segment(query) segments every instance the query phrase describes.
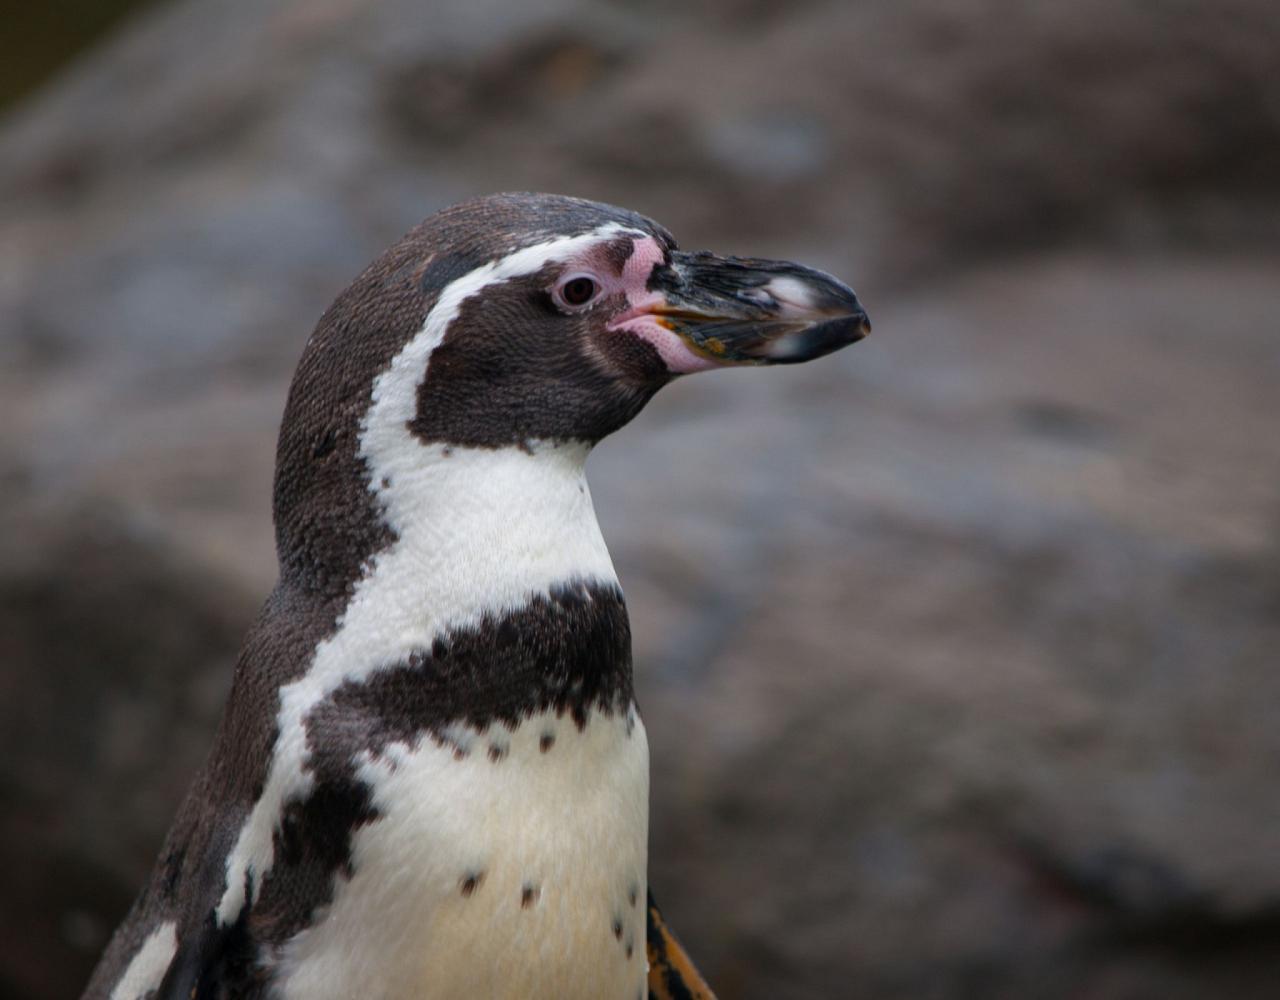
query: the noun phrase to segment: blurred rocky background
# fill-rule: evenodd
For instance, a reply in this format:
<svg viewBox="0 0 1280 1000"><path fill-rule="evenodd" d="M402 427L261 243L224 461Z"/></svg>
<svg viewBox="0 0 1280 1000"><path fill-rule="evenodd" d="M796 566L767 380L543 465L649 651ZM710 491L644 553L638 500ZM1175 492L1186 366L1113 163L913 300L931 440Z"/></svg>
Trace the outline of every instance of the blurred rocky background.
<svg viewBox="0 0 1280 1000"><path fill-rule="evenodd" d="M1010 3L995 0L826 2L263 0L153 3L35 91L9 86L0 139L0 997L72 998L144 875L218 714L241 633L274 579L269 489L276 427L292 365L322 308L369 259L425 214L476 192L548 189L626 204L666 222L686 247L799 258L853 280L876 325L872 339L812 367L705 375L674 386L591 460L596 502L633 610L640 686L654 752L653 882L669 916L724 998L1103 999L1280 997L1280 10L1272 0ZM81 28L87 15L6 17L0 52L8 65Z"/></svg>

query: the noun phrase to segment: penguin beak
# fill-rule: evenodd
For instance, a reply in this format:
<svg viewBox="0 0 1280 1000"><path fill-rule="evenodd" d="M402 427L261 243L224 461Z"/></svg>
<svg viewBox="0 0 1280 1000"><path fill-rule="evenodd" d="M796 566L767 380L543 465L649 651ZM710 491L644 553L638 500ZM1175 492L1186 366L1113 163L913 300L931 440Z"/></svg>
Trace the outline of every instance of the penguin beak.
<svg viewBox="0 0 1280 1000"><path fill-rule="evenodd" d="M657 294L647 309L654 321L678 336L688 349L711 366L741 364L793 364L818 358L864 338L871 330L869 319L852 289L823 272L790 262L718 256L705 252L686 253L673 251L669 264L655 267L647 287Z"/></svg>

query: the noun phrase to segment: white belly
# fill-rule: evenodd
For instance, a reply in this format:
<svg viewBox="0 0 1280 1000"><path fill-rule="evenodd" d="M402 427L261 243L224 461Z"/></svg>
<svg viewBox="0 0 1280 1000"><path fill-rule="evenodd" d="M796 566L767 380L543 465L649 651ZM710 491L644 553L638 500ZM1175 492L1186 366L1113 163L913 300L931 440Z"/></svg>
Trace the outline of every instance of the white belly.
<svg viewBox="0 0 1280 1000"><path fill-rule="evenodd" d="M593 714L581 731L569 717L535 716L512 732L499 725L480 733L465 728L451 735L467 754L458 760L456 745L426 739L414 750L399 744L361 765L360 776L373 785L373 804L382 817L357 832L353 841L354 878L339 880L326 918L287 944L275 972L280 994L288 998L522 998L622 998L646 997L645 918L648 812L648 746L641 720Z"/></svg>

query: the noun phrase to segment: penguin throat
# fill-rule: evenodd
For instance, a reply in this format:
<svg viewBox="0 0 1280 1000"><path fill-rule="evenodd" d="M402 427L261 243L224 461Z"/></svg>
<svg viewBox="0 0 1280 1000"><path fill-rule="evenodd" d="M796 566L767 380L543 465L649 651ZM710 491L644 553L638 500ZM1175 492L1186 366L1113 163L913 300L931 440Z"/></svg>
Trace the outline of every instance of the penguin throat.
<svg viewBox="0 0 1280 1000"><path fill-rule="evenodd" d="M576 582L617 584L617 578L597 521L583 466L594 443L575 440L530 440L508 447L469 447L447 442L425 442L402 426L393 434L366 426L353 461L350 485L339 491L326 482L308 492L296 489L296 476L277 477L294 491L276 487L276 514L281 580L293 593L325 601L330 613L339 614L368 577L393 573L406 593L422 585L424 607L448 601L449 615L516 608L555 585Z"/></svg>
<svg viewBox="0 0 1280 1000"><path fill-rule="evenodd" d="M403 596L401 629L416 631L413 619L419 615L424 637L441 629L472 626L483 615L516 610L554 587L575 582L616 585L617 578L597 521L583 467L590 447L580 442L532 442L521 448L476 449L412 441L412 460L381 462L371 468L370 489L396 542L372 558L355 596L358 601L365 582L382 590L374 581L386 578L387 591L379 594L380 614L387 615L387 598Z"/></svg>

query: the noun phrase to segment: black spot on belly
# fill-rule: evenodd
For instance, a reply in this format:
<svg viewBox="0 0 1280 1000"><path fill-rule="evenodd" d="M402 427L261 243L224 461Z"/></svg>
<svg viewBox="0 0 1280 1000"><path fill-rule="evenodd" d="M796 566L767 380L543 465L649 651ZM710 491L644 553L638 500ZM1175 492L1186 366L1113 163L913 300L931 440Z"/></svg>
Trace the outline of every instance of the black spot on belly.
<svg viewBox="0 0 1280 1000"><path fill-rule="evenodd" d="M488 756L491 761L496 763L504 759L508 752L508 748L495 744L490 744L488 750Z"/></svg>
<svg viewBox="0 0 1280 1000"><path fill-rule="evenodd" d="M525 883L522 889L521 898L521 907L525 909L531 908L540 896L540 887L529 883Z"/></svg>
<svg viewBox="0 0 1280 1000"><path fill-rule="evenodd" d="M460 892L463 897L471 897L478 888L484 879L484 872L475 872L464 875L459 882L459 888Z"/></svg>
<svg viewBox="0 0 1280 1000"><path fill-rule="evenodd" d="M539 744L540 752L547 753L553 746L555 742L555 735L548 733L542 735Z"/></svg>
<svg viewBox="0 0 1280 1000"><path fill-rule="evenodd" d="M613 934L617 940L621 941L623 930L623 924L619 918L615 918L612 925Z"/></svg>

